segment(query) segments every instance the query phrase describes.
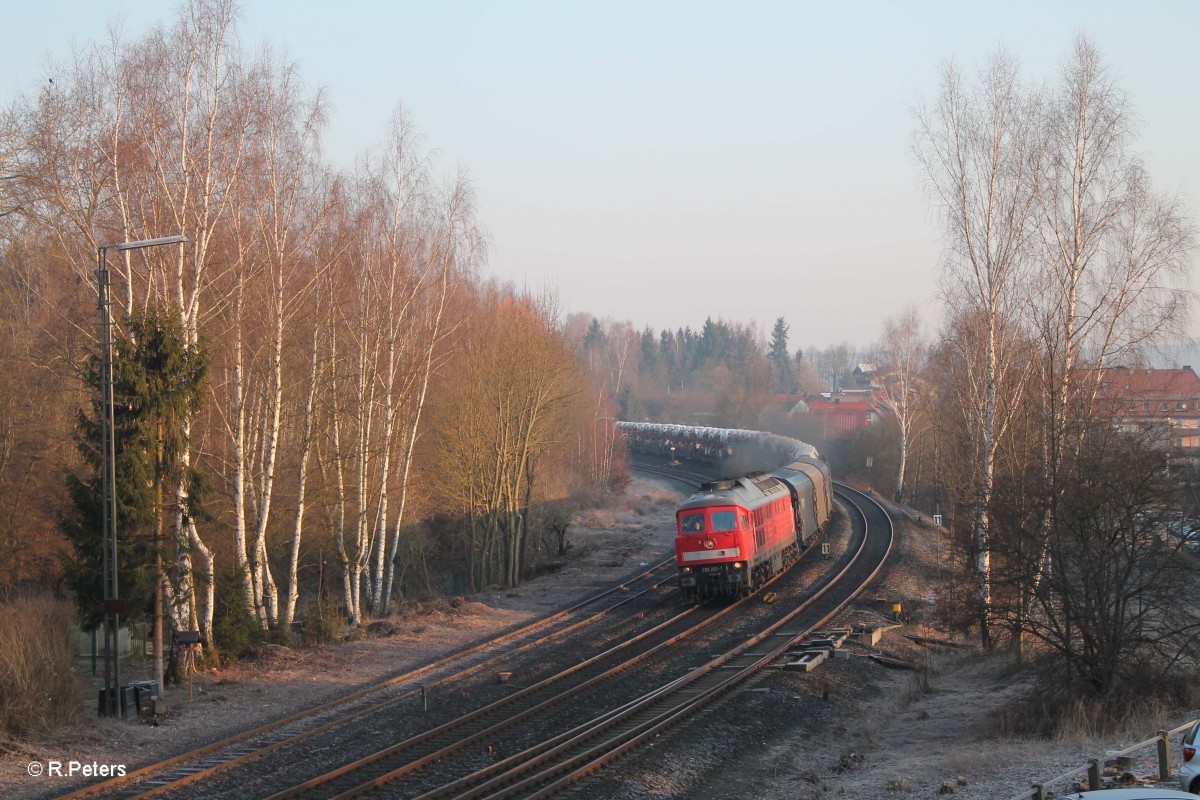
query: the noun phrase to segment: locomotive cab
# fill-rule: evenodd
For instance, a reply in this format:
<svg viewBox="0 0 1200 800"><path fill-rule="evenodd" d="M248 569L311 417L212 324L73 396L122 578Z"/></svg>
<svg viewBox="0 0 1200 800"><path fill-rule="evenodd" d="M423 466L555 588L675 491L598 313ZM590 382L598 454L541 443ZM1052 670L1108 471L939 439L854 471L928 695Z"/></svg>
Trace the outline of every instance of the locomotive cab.
<svg viewBox="0 0 1200 800"><path fill-rule="evenodd" d="M689 596L733 595L743 592L747 583L746 564L742 557L744 551L742 538L749 529L749 516L745 509L735 507L705 506L693 508L682 508L677 513L676 549L681 589Z"/></svg>
<svg viewBox="0 0 1200 800"><path fill-rule="evenodd" d="M754 472L742 477L704 483L698 492L683 502L677 511L676 551L681 590L687 598L746 595L755 591L795 562L818 526L813 499L814 482L798 469L785 469L773 474Z"/></svg>

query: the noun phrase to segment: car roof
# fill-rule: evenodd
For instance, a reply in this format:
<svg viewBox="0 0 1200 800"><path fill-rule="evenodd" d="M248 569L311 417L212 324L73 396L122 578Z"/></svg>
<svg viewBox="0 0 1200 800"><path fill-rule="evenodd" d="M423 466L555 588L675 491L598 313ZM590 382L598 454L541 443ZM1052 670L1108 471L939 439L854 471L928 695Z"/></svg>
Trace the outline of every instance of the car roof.
<svg viewBox="0 0 1200 800"><path fill-rule="evenodd" d="M1195 799L1196 795L1176 790L1146 786L1141 787L1087 791L1063 796L1061 800L1184 800L1190 798Z"/></svg>

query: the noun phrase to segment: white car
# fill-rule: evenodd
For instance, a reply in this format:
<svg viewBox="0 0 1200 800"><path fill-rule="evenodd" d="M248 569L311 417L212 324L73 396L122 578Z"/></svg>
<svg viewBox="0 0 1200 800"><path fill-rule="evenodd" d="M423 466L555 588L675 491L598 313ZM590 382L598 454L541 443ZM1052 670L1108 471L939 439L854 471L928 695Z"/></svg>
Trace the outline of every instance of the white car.
<svg viewBox="0 0 1200 800"><path fill-rule="evenodd" d="M1197 740L1200 736L1200 720L1197 720L1185 734L1182 743L1182 757L1179 770L1179 779L1181 788L1194 794L1200 794L1200 756L1196 755L1200 744Z"/></svg>
<svg viewBox="0 0 1200 800"><path fill-rule="evenodd" d="M1153 787L1129 788L1086 791L1062 796L1059 800L1194 800L1196 796L1189 793Z"/></svg>

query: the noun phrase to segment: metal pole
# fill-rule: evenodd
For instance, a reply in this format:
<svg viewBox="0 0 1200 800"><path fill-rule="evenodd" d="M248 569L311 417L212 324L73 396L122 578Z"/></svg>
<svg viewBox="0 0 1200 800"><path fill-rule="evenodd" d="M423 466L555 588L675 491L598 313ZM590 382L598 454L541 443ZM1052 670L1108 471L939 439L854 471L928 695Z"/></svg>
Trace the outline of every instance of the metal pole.
<svg viewBox="0 0 1200 800"><path fill-rule="evenodd" d="M164 537L162 532L164 509L163 511L161 484L158 493L159 506L154 538L154 603L153 610L154 618L152 623L154 640L153 653L155 692L157 697L164 697L164 649L163 632L164 598L162 550ZM162 435L160 430L160 443Z"/></svg>
<svg viewBox="0 0 1200 800"><path fill-rule="evenodd" d="M152 239L99 246L97 263L98 303L101 319L102 461L103 587L105 630L105 702L109 715L118 716L120 708L119 640L121 604L119 590L117 552L115 422L110 276L107 261L107 250L125 251L170 244L183 244L188 240L183 235L177 235ZM156 592L161 584L161 569L156 571Z"/></svg>
<svg viewBox="0 0 1200 800"><path fill-rule="evenodd" d="M117 716L119 707L119 615L116 609L119 592L116 539L114 390L113 383L111 302L107 258L107 247L98 248L98 302L101 313L101 403L102 463L103 583L105 607L105 701L109 716Z"/></svg>

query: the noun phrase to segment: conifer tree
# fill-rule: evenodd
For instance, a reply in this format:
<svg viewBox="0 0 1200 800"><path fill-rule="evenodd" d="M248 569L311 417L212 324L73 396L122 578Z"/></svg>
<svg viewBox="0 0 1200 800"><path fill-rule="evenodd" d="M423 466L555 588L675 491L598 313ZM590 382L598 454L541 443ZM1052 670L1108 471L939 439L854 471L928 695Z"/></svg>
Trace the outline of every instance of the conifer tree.
<svg viewBox="0 0 1200 800"><path fill-rule="evenodd" d="M126 614L129 619L142 618L153 597L154 573L153 531L161 532L166 512L163 501L181 481L198 484L197 476L183 473L181 455L187 445L183 421L198 410L203 396L205 361L200 351L187 345L178 317L158 308L128 319L127 330L117 332L114 343L113 374L117 562L120 595L129 601ZM102 622L103 575L102 486L103 457L101 450L102 391L100 356L91 357L85 378L93 396L90 410L78 414L76 442L88 474L67 476L72 503L61 521L62 530L72 546L75 557L64 559L65 582L74 591L84 624L91 627Z"/></svg>
<svg viewBox="0 0 1200 800"><path fill-rule="evenodd" d="M784 317L778 317L772 331L768 354L772 367L772 380L773 388L784 393L790 393L794 390L796 382L796 376L789 350L788 340L789 326Z"/></svg>

